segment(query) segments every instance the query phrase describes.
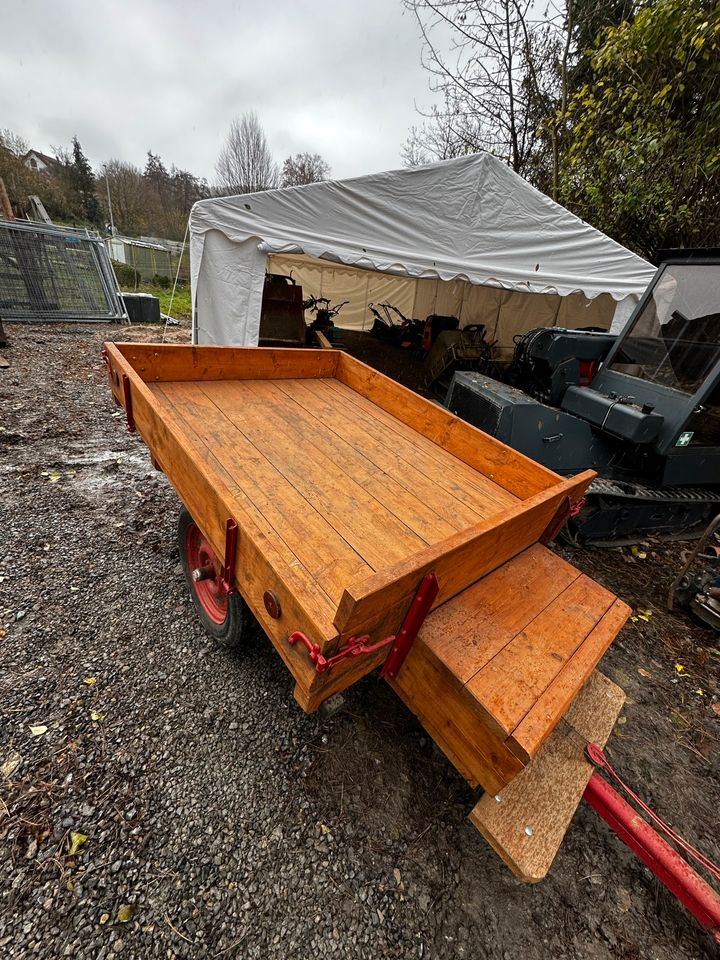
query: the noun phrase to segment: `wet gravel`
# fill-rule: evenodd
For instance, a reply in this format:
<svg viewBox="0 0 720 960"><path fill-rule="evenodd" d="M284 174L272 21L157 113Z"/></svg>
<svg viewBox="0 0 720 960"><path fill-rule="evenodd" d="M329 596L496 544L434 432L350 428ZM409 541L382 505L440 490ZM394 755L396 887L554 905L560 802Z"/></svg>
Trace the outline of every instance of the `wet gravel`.
<svg viewBox="0 0 720 960"><path fill-rule="evenodd" d="M422 958L702 958L714 956L711 942L589 811L581 807L548 879L533 888L517 883L466 819L475 797L384 683L369 677L351 689L335 716L304 715L293 701L291 678L261 631L253 627L241 654L220 651L202 634L188 598L175 545L178 500L164 477L153 469L142 441L125 433L123 417L112 405L99 355L103 338L141 337L121 328L7 325L11 368L0 371L0 958L24 958ZM685 618L630 625L606 661L606 670L627 687L632 701L611 745L617 764L706 852L718 858L717 683L717 641ZM569 558L617 589L625 583L637 603L638 571L610 557L577 551ZM693 690L673 668L680 657ZM641 599L652 606L651 582Z"/></svg>

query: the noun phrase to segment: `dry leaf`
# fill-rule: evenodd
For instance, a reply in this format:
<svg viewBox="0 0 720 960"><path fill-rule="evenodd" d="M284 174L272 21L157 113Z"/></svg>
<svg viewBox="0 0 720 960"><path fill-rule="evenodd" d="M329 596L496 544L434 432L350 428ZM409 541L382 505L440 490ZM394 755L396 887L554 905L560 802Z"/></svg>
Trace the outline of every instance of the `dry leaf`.
<svg viewBox="0 0 720 960"><path fill-rule="evenodd" d="M107 913L102 913L99 919L99 923L102 925L106 924L110 918L109 914Z"/></svg>
<svg viewBox="0 0 720 960"><path fill-rule="evenodd" d="M91 717L92 721L96 722L101 721L105 718L105 714L101 712L93 710L91 713Z"/></svg>
<svg viewBox="0 0 720 960"><path fill-rule="evenodd" d="M631 554L639 559L645 559L647 556L647 552L640 547L634 545L631 548Z"/></svg>
<svg viewBox="0 0 720 960"><path fill-rule="evenodd" d="M694 692L696 694L702 696L704 696L704 692L701 688L697 688Z"/></svg>
<svg viewBox="0 0 720 960"><path fill-rule="evenodd" d="M711 708L716 715L720 716L720 702L716 702L712 704L711 703Z"/></svg>
<svg viewBox="0 0 720 960"><path fill-rule="evenodd" d="M88 840L88 836L78 832L73 831L70 835L70 844L68 853L71 857L76 854L81 846Z"/></svg>
<svg viewBox="0 0 720 960"><path fill-rule="evenodd" d="M61 475L61 474L55 471L54 471L49 474L49 482L54 483L55 483L60 479Z"/></svg>
<svg viewBox="0 0 720 960"><path fill-rule="evenodd" d="M638 669L638 673L642 676L646 678L652 678L652 674L648 671L641 667L639 668Z"/></svg>
<svg viewBox="0 0 720 960"><path fill-rule="evenodd" d="M10 777L18 767L22 761L22 757L16 750L11 750L9 755L2 765L0 771L4 777Z"/></svg>
<svg viewBox="0 0 720 960"><path fill-rule="evenodd" d="M120 922L127 922L131 919L135 912L136 908L134 905L124 904L119 907L117 915L117 920Z"/></svg>
<svg viewBox="0 0 720 960"><path fill-rule="evenodd" d="M93 685L97 682L97 678L95 676L92 676L84 678L83 682L87 685Z"/></svg>
<svg viewBox="0 0 720 960"><path fill-rule="evenodd" d="M401 877L401 873L399 869L394 867L393 874L397 885L400 886L402 878Z"/></svg>
<svg viewBox="0 0 720 960"><path fill-rule="evenodd" d="M30 731L33 736L42 736L47 732L48 728L45 724L40 724L38 725L32 725L29 727Z"/></svg>
<svg viewBox="0 0 720 960"><path fill-rule="evenodd" d="M675 663L675 669L678 674L683 673L685 669L683 665L679 663Z"/></svg>

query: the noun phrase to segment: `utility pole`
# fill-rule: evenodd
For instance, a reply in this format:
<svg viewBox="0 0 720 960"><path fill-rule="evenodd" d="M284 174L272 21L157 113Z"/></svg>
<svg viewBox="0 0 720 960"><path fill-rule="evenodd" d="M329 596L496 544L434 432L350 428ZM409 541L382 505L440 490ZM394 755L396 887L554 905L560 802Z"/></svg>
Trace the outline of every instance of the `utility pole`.
<svg viewBox="0 0 720 960"><path fill-rule="evenodd" d="M109 180L107 171L107 167L108 166L104 165L104 169L106 184L107 197L110 220L111 236L115 237L115 232L111 199Z"/></svg>

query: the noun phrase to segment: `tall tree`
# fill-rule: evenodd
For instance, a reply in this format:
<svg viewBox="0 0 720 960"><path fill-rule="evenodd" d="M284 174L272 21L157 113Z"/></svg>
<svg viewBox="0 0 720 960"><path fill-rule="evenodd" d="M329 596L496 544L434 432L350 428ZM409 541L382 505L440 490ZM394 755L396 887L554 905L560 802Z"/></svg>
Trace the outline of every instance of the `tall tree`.
<svg viewBox="0 0 720 960"><path fill-rule="evenodd" d="M89 162L83 152L78 139L76 135L72 139L72 184L80 205L83 216L92 224L98 226L102 224L102 212L96 194L96 188L95 177Z"/></svg>
<svg viewBox="0 0 720 960"><path fill-rule="evenodd" d="M415 158L442 159L480 150L491 152L507 162L517 172L526 175L559 162L552 156L557 135L556 113L564 86L570 54L569 36L572 29L572 0L551 0L544 17L538 17L530 0L404 0L405 6L413 12L423 40L422 63L431 75L431 88L442 96L441 104L432 107L423 125L413 130L402 154L407 163ZM537 135L541 127L547 135L542 138Z"/></svg>
<svg viewBox="0 0 720 960"><path fill-rule="evenodd" d="M109 190L112 206L114 223L120 232L132 236L137 236L147 232L153 210L152 197L140 169L131 164L114 159L103 164L103 171L98 181L98 194L104 200Z"/></svg>
<svg viewBox="0 0 720 960"><path fill-rule="evenodd" d="M570 100L569 115L573 137L563 178L563 200L594 225L647 256L653 256L658 247L720 245L720 6L716 0L655 0L643 6L633 20L605 30L590 56L591 77Z"/></svg>
<svg viewBox="0 0 720 960"><path fill-rule="evenodd" d="M330 175L330 167L323 159L319 153L311 154L307 152L289 156L283 163L281 177L281 183L283 187L303 185L328 179Z"/></svg>
<svg viewBox="0 0 720 960"><path fill-rule="evenodd" d="M277 166L271 155L265 133L256 113L253 111L245 113L242 117L233 119L223 147L216 163L217 184L218 192L228 195L262 191L277 187L279 178Z"/></svg>

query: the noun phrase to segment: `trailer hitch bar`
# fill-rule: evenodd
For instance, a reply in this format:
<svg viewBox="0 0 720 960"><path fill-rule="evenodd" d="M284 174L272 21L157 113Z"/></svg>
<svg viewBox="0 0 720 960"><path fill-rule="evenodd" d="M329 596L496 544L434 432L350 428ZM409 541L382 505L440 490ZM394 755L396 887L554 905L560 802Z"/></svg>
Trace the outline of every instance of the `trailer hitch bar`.
<svg viewBox="0 0 720 960"><path fill-rule="evenodd" d="M710 873L716 881L720 878L720 867L685 840L680 834L664 821L621 779L600 747L590 743L586 749L586 755L595 768L584 792L584 799L679 901L690 911L704 929L720 944L720 896L692 867L667 840L682 848L685 854ZM599 772L613 780L655 825L650 824Z"/></svg>
<svg viewBox="0 0 720 960"><path fill-rule="evenodd" d="M340 661L353 657L370 654L386 646L392 646L379 676L392 678L396 677L417 635L439 592L439 584L435 574L431 572L425 575L415 595L398 632L374 643L370 642L370 635L366 634L350 637L345 645L334 654L327 658L321 653L319 644L312 641L301 631L295 631L288 636L288 643L292 646L299 642L304 645L318 673L328 672Z"/></svg>

